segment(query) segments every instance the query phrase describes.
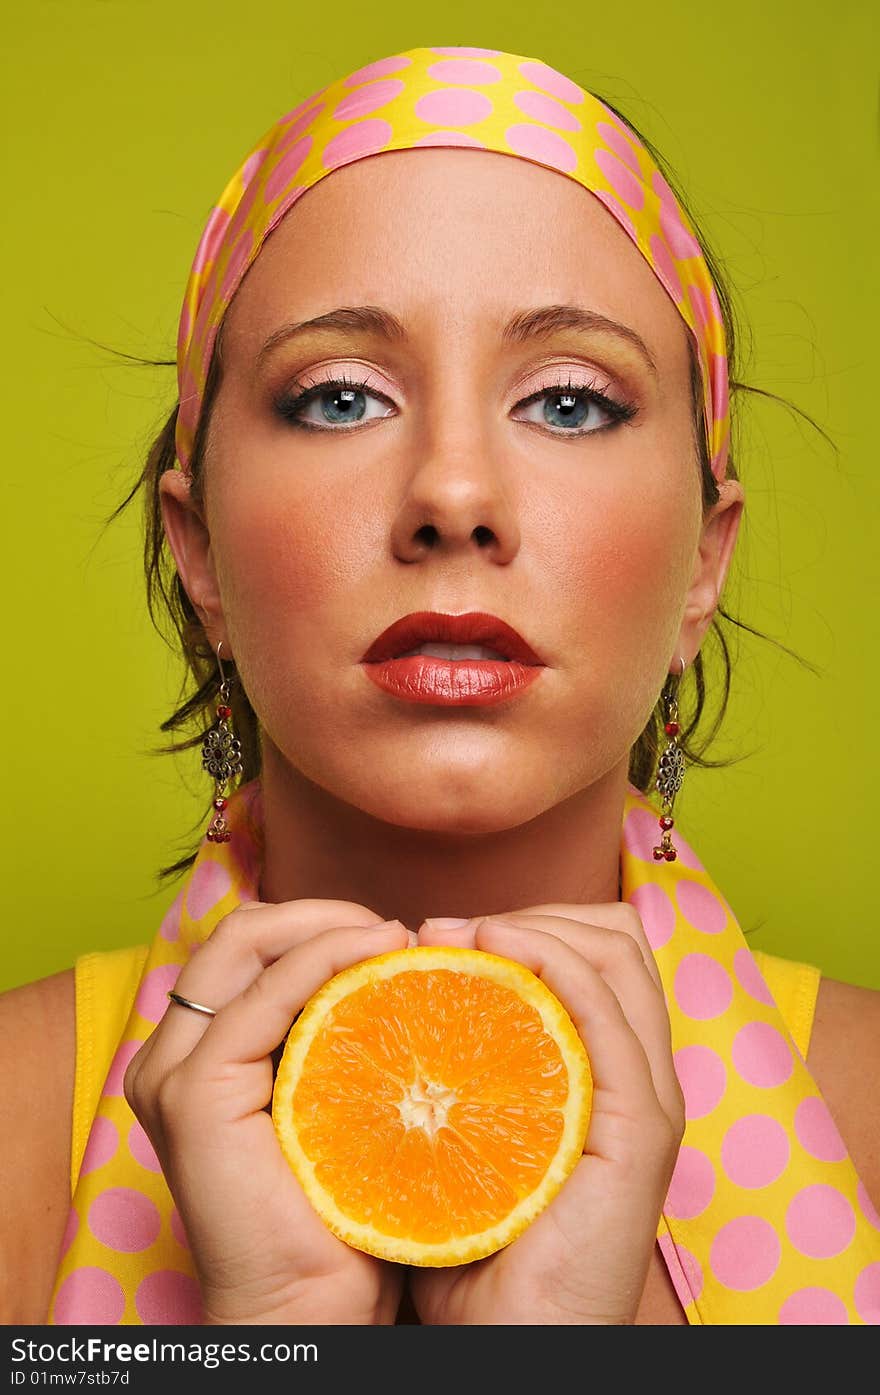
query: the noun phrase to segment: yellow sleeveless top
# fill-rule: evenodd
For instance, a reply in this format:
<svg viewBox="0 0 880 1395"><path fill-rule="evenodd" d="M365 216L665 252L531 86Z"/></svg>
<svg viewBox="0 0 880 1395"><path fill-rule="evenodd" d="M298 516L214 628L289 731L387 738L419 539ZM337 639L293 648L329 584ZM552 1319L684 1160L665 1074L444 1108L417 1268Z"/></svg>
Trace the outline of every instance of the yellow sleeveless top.
<svg viewBox="0 0 880 1395"><path fill-rule="evenodd" d="M880 1233L877 1216L805 1061L820 975L813 967L751 952L732 909L684 837L678 836L676 862L654 860L658 814L634 787L626 797L621 830L621 899L637 909L660 973L670 1017L674 1058L686 1105L686 1129L658 1227L658 1246L690 1324L855 1324L880 1322ZM168 1008L167 993L190 956L237 905L257 898L262 857L262 796L258 780L235 792L227 812L231 841L218 845L205 838L192 868L149 945L81 958L76 965L77 1054L72 1145L71 1210L50 1307L49 1324L181 1324L201 1322L201 1298L185 1230L150 1142L123 1095L123 1075L131 1058Z"/></svg>

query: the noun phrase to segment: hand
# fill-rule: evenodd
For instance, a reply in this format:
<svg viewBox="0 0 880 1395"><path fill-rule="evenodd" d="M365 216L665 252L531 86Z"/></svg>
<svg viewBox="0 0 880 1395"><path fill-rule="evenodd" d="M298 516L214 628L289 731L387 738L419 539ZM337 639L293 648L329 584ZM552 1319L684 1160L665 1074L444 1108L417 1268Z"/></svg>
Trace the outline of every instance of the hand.
<svg viewBox="0 0 880 1395"><path fill-rule="evenodd" d="M225 917L184 967L175 986L182 995L219 1009L212 1019L172 1003L155 1030L132 1060L124 1076L125 1096L151 1140L185 1226L201 1289L205 1324L245 1323L394 1324L405 1271L348 1246L331 1232L314 1209L285 1160L267 1109L273 1090L273 1056L305 1002L334 974L367 958L406 947L411 937L399 922L386 923L362 905L332 900L300 900L278 904L246 903Z"/></svg>
<svg viewBox="0 0 880 1395"><path fill-rule="evenodd" d="M514 1241L493 1255L466 1265L435 1269L410 1267L411 1298L424 1324L629 1324L635 1320L654 1246L658 1221L685 1128L683 1100L673 1064L669 1021L658 972L637 913L627 904L605 905L546 905L476 921L459 931L420 929L419 943L465 945L516 960L535 972L566 1007L587 1050L593 1075L592 1111L584 1154L554 1199Z"/></svg>

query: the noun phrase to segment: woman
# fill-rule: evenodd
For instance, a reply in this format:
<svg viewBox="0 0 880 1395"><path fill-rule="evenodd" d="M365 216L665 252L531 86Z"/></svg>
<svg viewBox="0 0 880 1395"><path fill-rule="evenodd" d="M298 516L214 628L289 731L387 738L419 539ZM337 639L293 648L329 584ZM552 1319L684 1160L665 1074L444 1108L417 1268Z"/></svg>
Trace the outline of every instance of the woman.
<svg viewBox="0 0 880 1395"><path fill-rule="evenodd" d="M482 49L412 49L340 79L284 116L247 158L211 215L189 281L178 343L179 407L151 457L164 533L176 567L187 651L213 726L203 756L216 785L212 825L152 946L79 960L74 971L7 994L3 1007L14 1129L6 1129L8 1322L497 1323L871 1322L880 1319L876 1114L860 1091L878 1061L878 994L822 980L813 969L751 956L730 907L674 827L685 697L728 572L745 497L729 460L728 321L694 229L647 148L609 108L539 61ZM542 975L573 1016L590 1055L598 1090L584 1159L549 1208L507 1249L464 1268L402 1271L345 1246L322 1225L284 1164L267 1113L274 1057L302 1003L346 964L412 944L468 944L516 959ZM644 797L657 775L661 818Z"/></svg>

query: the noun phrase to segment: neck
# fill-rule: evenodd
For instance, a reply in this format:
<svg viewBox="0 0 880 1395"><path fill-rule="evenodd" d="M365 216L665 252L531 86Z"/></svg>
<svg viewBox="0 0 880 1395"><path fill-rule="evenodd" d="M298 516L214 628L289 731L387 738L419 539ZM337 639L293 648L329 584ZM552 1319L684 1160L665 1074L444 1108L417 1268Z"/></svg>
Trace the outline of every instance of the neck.
<svg viewBox="0 0 880 1395"><path fill-rule="evenodd" d="M273 903L306 898L342 900L359 904L385 919L397 919L413 931L428 917L466 917L512 912L547 903L600 904L619 900L619 863L621 823L627 786L627 765L621 763L592 786L517 827L478 834L460 835L405 828L375 818L331 795L294 771L266 741L262 777L265 850L259 899Z"/></svg>

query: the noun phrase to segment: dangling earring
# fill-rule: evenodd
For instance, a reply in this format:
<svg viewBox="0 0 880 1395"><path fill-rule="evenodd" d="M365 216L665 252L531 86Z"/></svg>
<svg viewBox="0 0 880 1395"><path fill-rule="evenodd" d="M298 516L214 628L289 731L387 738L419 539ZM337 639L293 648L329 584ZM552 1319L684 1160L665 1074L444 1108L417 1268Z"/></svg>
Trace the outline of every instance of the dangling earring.
<svg viewBox="0 0 880 1395"><path fill-rule="evenodd" d="M656 787L662 798L662 812L659 823L662 834L660 844L652 849L654 860L676 861L677 853L672 844L672 829L675 823L672 814L675 797L682 784L685 766L683 753L678 745L680 729L677 698L679 685L685 670L685 660L679 655L681 670L678 676L669 675L662 694L665 707L664 731L670 742L659 759Z"/></svg>
<svg viewBox="0 0 880 1395"><path fill-rule="evenodd" d="M213 801L214 815L210 826L207 831L207 839L212 842L221 843L229 841L231 836L224 815L228 802L228 783L242 771L241 745L230 729L229 723L232 713L229 704L231 681L225 677L220 653L223 643L221 639L217 647L217 660L220 672L219 701L216 710L217 723L205 733L202 744L202 765L215 782L215 792Z"/></svg>

